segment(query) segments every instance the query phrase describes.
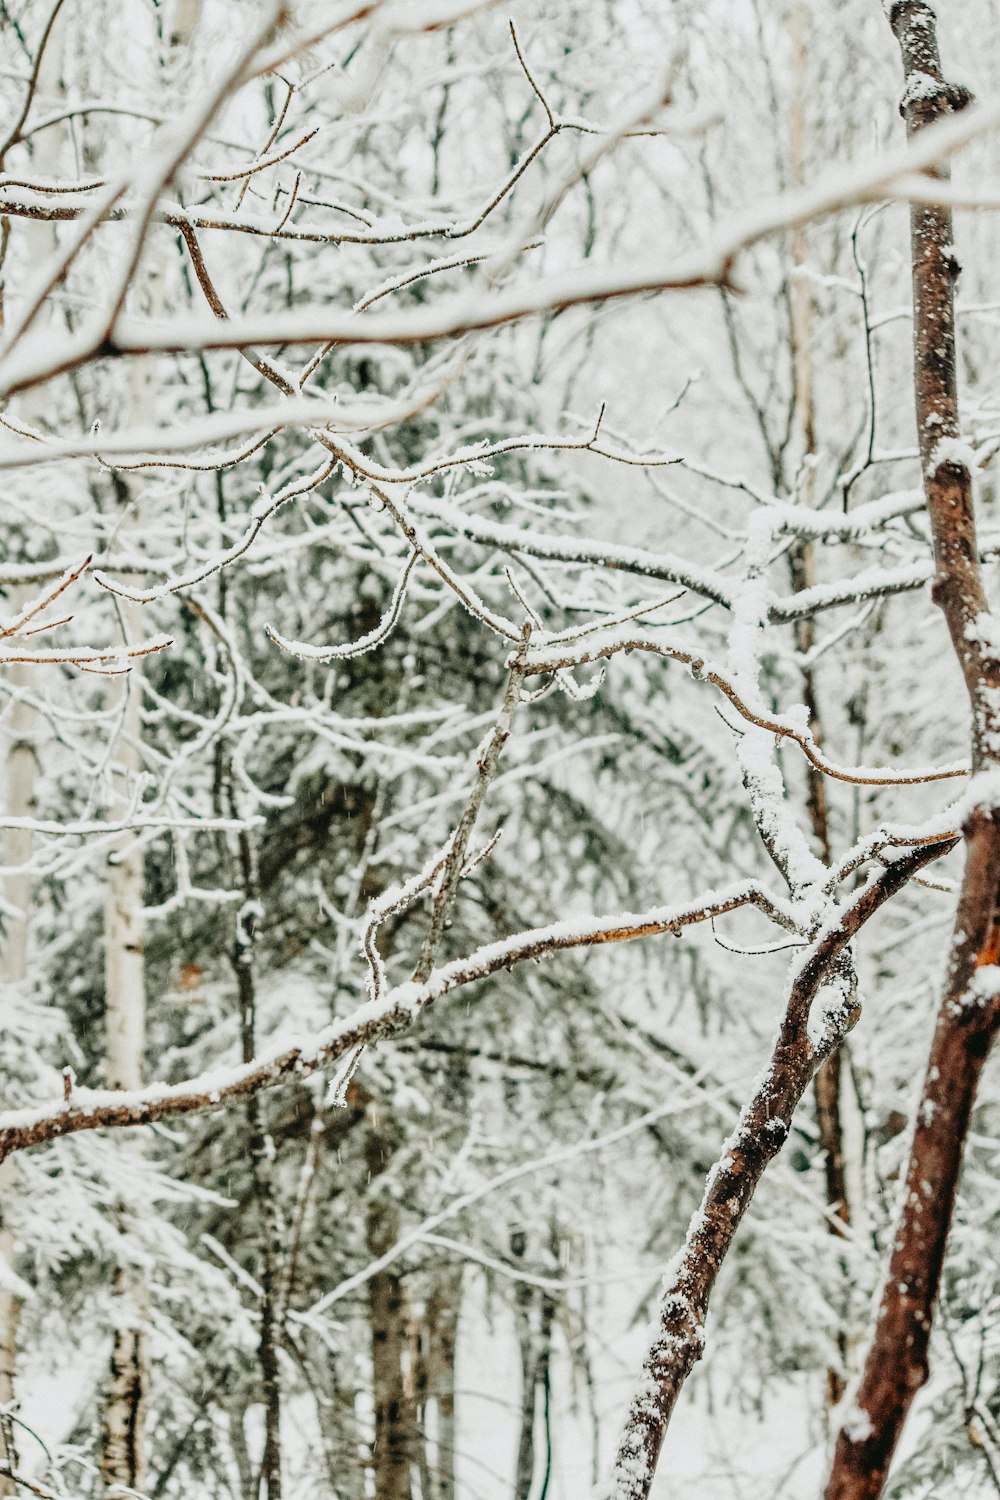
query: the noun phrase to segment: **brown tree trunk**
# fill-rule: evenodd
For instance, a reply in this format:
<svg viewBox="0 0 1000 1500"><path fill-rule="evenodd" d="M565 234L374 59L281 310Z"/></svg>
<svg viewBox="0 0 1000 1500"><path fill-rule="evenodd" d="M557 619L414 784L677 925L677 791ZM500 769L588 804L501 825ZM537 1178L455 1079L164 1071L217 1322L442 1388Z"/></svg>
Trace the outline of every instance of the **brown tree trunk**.
<svg viewBox="0 0 1000 1500"><path fill-rule="evenodd" d="M519 1434L515 1473L514 1500L527 1500L531 1488L535 1464L536 1369L537 1358L536 1337L532 1328L532 1315L535 1298L534 1290L527 1283L519 1282L515 1288L515 1312L521 1361L521 1400ZM511 1237L512 1254L520 1258L524 1255L525 1239L522 1231L516 1231Z"/></svg>
<svg viewBox="0 0 1000 1500"><path fill-rule="evenodd" d="M997 907L1000 884L1000 819L987 783L965 819L966 859L947 976L917 1116L900 1213L876 1324L858 1391L838 1434L826 1500L872 1500L881 1494L911 1402L927 1377L929 1340L970 1116L984 1062L1000 1025L1000 930ZM990 641L988 611L978 561L970 470L960 447L953 284L957 273L950 212L916 205L911 212L916 413L924 483L936 558L935 599L944 612L972 705L972 761L974 774L997 765L999 664ZM944 83L938 51L934 12L926 0L906 0L891 7L890 21L901 49L906 83L904 111L909 135L968 102L967 93Z"/></svg>
<svg viewBox="0 0 1000 1500"><path fill-rule="evenodd" d="M277 1262L279 1238L278 1216L271 1170L270 1143L262 1129L258 1099L252 1097L247 1107L255 1198L261 1218L261 1264L260 1277L262 1293L258 1350L265 1409L265 1438L261 1464L261 1490L267 1500L282 1500L282 1464L280 1430L281 1408L281 1384L277 1345L280 1332L276 1322Z"/></svg>
<svg viewBox="0 0 1000 1500"><path fill-rule="evenodd" d="M996 821L980 812L967 835L967 858L948 980L929 1059L907 1171L901 1211L875 1329L858 1391L838 1434L826 1500L873 1500L881 1494L909 1408L928 1375L927 1351L970 1115L984 1064L998 1027L996 940L993 913L1000 884L1000 840ZM974 981L986 968L990 978L980 992ZM980 1006L978 994L990 997Z"/></svg>
<svg viewBox="0 0 1000 1500"><path fill-rule="evenodd" d="M842 1049L837 1049L821 1066L814 1079L814 1095L820 1144L824 1161L826 1199L830 1215L827 1222L829 1233L843 1239L842 1227L851 1224L844 1161L841 1110ZM834 1408L844 1395L848 1353L848 1333L843 1320L836 1332L837 1364L831 1363L826 1370L826 1392L828 1410Z"/></svg>

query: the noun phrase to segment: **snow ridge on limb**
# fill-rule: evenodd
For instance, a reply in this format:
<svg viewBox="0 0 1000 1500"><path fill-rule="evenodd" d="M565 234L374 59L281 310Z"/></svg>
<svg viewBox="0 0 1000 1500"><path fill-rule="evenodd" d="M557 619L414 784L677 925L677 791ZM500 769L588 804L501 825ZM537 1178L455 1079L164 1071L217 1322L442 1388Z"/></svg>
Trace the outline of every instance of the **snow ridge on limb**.
<svg viewBox="0 0 1000 1500"><path fill-rule="evenodd" d="M643 913L626 912L567 920L518 933L445 965L422 982L413 980L399 985L309 1038L280 1041L245 1064L227 1066L172 1084L157 1082L136 1090L99 1090L68 1088L59 1102L0 1114L0 1162L16 1151L83 1130L141 1125L172 1116L212 1111L230 1102L314 1074L360 1045L374 1043L407 1031L434 1001L457 989L518 963L563 951L637 939L680 930L752 904L784 927L796 925L794 908L754 879L706 893L692 902L651 909Z"/></svg>

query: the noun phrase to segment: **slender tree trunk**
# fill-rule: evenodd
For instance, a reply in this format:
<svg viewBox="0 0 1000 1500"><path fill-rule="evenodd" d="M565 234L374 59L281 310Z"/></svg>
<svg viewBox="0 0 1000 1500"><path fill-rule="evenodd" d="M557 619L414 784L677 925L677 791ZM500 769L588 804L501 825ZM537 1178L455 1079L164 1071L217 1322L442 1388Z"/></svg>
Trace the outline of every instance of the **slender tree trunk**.
<svg viewBox="0 0 1000 1500"><path fill-rule="evenodd" d="M106 1044L106 1070L108 1087L135 1090L142 1082L146 1021L144 885L143 853L135 840L124 834L109 856L104 933ZM104 1418L104 1442L101 1468L106 1484L142 1489L144 1424L148 1382L146 1335L148 1311L146 1290L136 1270L122 1266L117 1276L115 1323L110 1386ZM142 665L136 661L122 683L122 711L112 766L119 812L128 814L142 767ZM141 359L127 369L123 402L126 426L146 422L155 403L152 362ZM114 475L115 493L124 511L119 534L125 546L134 538L142 542L141 485ZM122 602L120 617L127 640L141 639L147 628L141 607ZM127 1236L129 1215L124 1202L118 1209L119 1224ZM142 1151L139 1139L121 1143L124 1150Z"/></svg>
<svg viewBox="0 0 1000 1500"><path fill-rule="evenodd" d="M113 1088L134 1089L141 1083L146 1026L144 884L142 852L127 838L110 859L105 914L105 976L108 1085ZM118 1274L116 1326L111 1364L111 1382L105 1413L102 1471L106 1484L143 1488L143 1428L148 1391L148 1355L146 1345L149 1298L137 1272L123 1268ZM115 759L123 809L127 807L141 764L141 667L137 662L126 682L124 708ZM136 361L126 373L126 425L148 421L155 406L155 372L150 361ZM174 0L167 39L168 53L188 44L199 18L202 0ZM130 511L121 532L124 537L141 532L141 488L121 483L118 494ZM141 638L145 626L141 611L134 606L122 605L122 617L128 638ZM152 312L156 313L163 298L162 280L153 269L150 275ZM155 44L149 49L157 71L164 60Z"/></svg>
<svg viewBox="0 0 1000 1500"><path fill-rule="evenodd" d="M410 1500L410 1459L406 1396L403 1377L403 1359L405 1348L405 1302L401 1281L390 1269L372 1276L368 1284L369 1310L372 1349L375 1432L372 1450L376 1500ZM369 1216L369 1255L381 1254L397 1236L386 1234L394 1214L384 1204L380 1204Z"/></svg>
<svg viewBox="0 0 1000 1500"><path fill-rule="evenodd" d="M19 986L28 976L29 913L31 906L32 882L27 868L33 849L34 837L28 829L6 829L2 839L3 863L15 871L4 881L4 897L14 912L5 919L0 960L0 973L6 985ZM19 1189L17 1163L11 1159L0 1165L0 1402L0 1407L14 1400L20 1299L17 1294L16 1242L5 1223L6 1206ZM7 722L9 739L6 755L6 811L12 816L31 817L36 809L35 788L37 765L34 737L37 727L33 708L15 696ZM64 21L57 16L39 67L36 92L56 98L64 93L61 75ZM24 223L19 230L40 261L59 244L53 224ZM33 148L33 160L42 175L57 175L59 144L57 132L44 132ZM31 667L13 663L8 669L8 680L15 693L30 687ZM38 414L34 409L43 398L32 392L21 400L21 406L30 421ZM15 613L32 595L26 588L9 594L10 613ZM3 1445L8 1451L0 1455L15 1460L12 1431L8 1423ZM19 1493L11 1480L0 1477L0 1497ZM9 226L4 222L3 256L7 250ZM0 327L3 322L3 295L0 289ZM3 268L0 256L0 282Z"/></svg>
<svg viewBox="0 0 1000 1500"><path fill-rule="evenodd" d="M258 1277L261 1293L258 1355L264 1399L265 1425L259 1484L267 1500L282 1500L281 1375L278 1354L281 1327L279 1258L283 1235L274 1183L273 1144L264 1129L260 1101L254 1094L247 1099L246 1112L252 1195L258 1213L259 1257ZM255 850L246 831L238 835L239 868L244 900L237 914L231 960L237 983L242 1056L245 1063L251 1061L257 1050L257 1009L255 971L255 944L258 918L261 911L259 877ZM223 758L220 791L226 798L231 817L239 814L230 764Z"/></svg>
<svg viewBox="0 0 1000 1500"><path fill-rule="evenodd" d="M521 1394L519 1434L514 1486L514 1500L526 1500L530 1493L535 1465L536 1366L537 1358L536 1340L531 1325L533 1307L535 1299L533 1289L525 1283L517 1283L515 1290L515 1306L521 1362ZM514 1254L523 1254L523 1249L519 1252L515 1247Z"/></svg>
<svg viewBox="0 0 1000 1500"><path fill-rule="evenodd" d="M551 1337L556 1304L550 1295L538 1292L528 1284L519 1281L516 1288L516 1308L522 1367L521 1419L514 1492L515 1500L527 1500L531 1493L537 1464L536 1438L539 1395L543 1398L544 1414L543 1436L545 1441L543 1476L543 1488L547 1488L551 1467L551 1433L549 1417L549 1380ZM512 1251L519 1258L524 1255L524 1235L517 1231L511 1238Z"/></svg>
<svg viewBox="0 0 1000 1500"><path fill-rule="evenodd" d="M141 1085L145 1032L145 943L143 858L134 838L125 835L109 858L106 890L104 943L106 1020L106 1073L108 1087L131 1090ZM141 689L136 666L125 680L122 719L114 760L119 809L126 812L141 766ZM129 637L138 637L141 627L136 607L130 605L125 611Z"/></svg>
<svg viewBox="0 0 1000 1500"><path fill-rule="evenodd" d="M436 1423L436 1450L433 1478L432 1500L455 1500L455 1364L458 1324L461 1300L461 1272L443 1278L435 1288L427 1307L427 1399L434 1404Z"/></svg>
<svg viewBox="0 0 1000 1500"><path fill-rule="evenodd" d="M410 1424L413 1435L413 1457L416 1466L420 1497L432 1497L436 1486L431 1470L427 1439L428 1417L428 1397L430 1370L429 1330L428 1311L426 1307L417 1312L411 1307L408 1335L409 1347L405 1386L408 1399Z"/></svg>
<svg viewBox="0 0 1000 1500"><path fill-rule="evenodd" d="M1000 816L988 783L1000 758L1000 672L978 560L970 469L959 438L954 297L955 261L951 213L939 208L916 206L911 211L916 412L922 470L936 558L935 599L943 610L972 705L972 761L974 777L987 771L964 822L966 859L946 980L916 1119L901 1207L875 1329L857 1392L838 1434L827 1493L828 1500L871 1500L880 1495L912 1400L927 1378L930 1333L970 1117L984 1063L1000 1025ZM890 22L901 49L905 77L904 111L909 136L968 102L967 92L945 84L937 46L935 13L925 0L906 0L891 7Z"/></svg>
<svg viewBox="0 0 1000 1500"><path fill-rule="evenodd" d="M116 1287L116 1308L117 1320L110 1364L110 1378L104 1414L104 1427L100 1469L105 1484L109 1491L121 1487L137 1490L143 1484L144 1466L143 1448L146 1392L145 1308L141 1301L141 1286L128 1271L119 1272Z"/></svg>
<svg viewBox="0 0 1000 1500"><path fill-rule="evenodd" d="M553 1459L551 1404L551 1367L552 1331L556 1308L555 1300L550 1295L543 1293L541 1311L540 1346L536 1380L542 1403L543 1466L537 1500L547 1500L552 1475Z"/></svg>
<svg viewBox="0 0 1000 1500"><path fill-rule="evenodd" d="M391 1266L373 1276L368 1283L368 1294L372 1357L375 1432L372 1450L376 1500L410 1500L411 1433L403 1367L406 1351L406 1301L402 1281ZM382 1255L399 1237L399 1215L390 1196L376 1190L371 1196L367 1216L367 1252L372 1260ZM385 1171L399 1141L384 1115L376 1119L377 1104L369 1104L369 1123L365 1140L365 1158L371 1183Z"/></svg>
<svg viewBox="0 0 1000 1500"><path fill-rule="evenodd" d="M230 1449L236 1466L242 1500L257 1500L259 1489L248 1449L244 1424L245 1407L231 1407L227 1414L227 1427Z"/></svg>
<svg viewBox="0 0 1000 1500"><path fill-rule="evenodd" d="M34 839L32 832L24 828L6 828L3 835L3 863L12 872L4 880L4 898L13 911L4 919L2 948L0 952L0 971L6 984L19 985L26 979L32 881L27 867L31 857ZM15 663L7 668L8 681L14 695L6 726L7 746L5 761L6 778L6 811L10 817L31 817L35 814L37 761L34 740L36 722L34 710L18 694L31 688L31 666ZM10 612L14 613L26 603L30 595L27 589L11 594L9 601Z"/></svg>
<svg viewBox="0 0 1000 1500"><path fill-rule="evenodd" d="M270 1142L262 1127L258 1100L252 1096L246 1104L253 1190L260 1218L261 1255L258 1275L262 1292L258 1346L258 1354L264 1398L265 1428L260 1473L260 1487L267 1500L281 1500L282 1490L281 1407L281 1378L278 1354L279 1329L276 1316L278 1251L281 1236L274 1189Z"/></svg>
<svg viewBox="0 0 1000 1500"><path fill-rule="evenodd" d="M254 1192L261 1216L262 1251L260 1277L262 1293L258 1350L265 1404L265 1438L261 1466L261 1483L266 1500L282 1500L282 1455L280 1435L281 1401L281 1384L278 1351L280 1332L276 1320L277 1269L279 1230L268 1139L262 1130L257 1098L250 1098L247 1108L254 1179Z"/></svg>
<svg viewBox="0 0 1000 1500"><path fill-rule="evenodd" d="M790 290L795 420L801 436L801 503L812 504L816 446L812 349L812 290L805 276L793 277ZM841 1049L836 1050L819 1068L813 1085L818 1133L824 1161L826 1200L832 1216L827 1220L830 1234L841 1236L840 1226L851 1223L845 1171L841 1117ZM792 174L799 186L805 182L805 119L808 11L801 0L792 11L793 80L790 139ZM824 864L832 862L826 778L811 764L807 769L807 808L814 840ZM792 586L796 591L808 588L816 581L812 541L803 538L788 552ZM827 1368L826 1379L828 1409L835 1405L843 1395L847 1352L847 1332L843 1322L837 1333L838 1363ZM813 669L807 665L802 668L803 697L815 740L822 744L823 729ZM815 642L815 626L812 619L802 619L795 624L795 648L805 659ZM805 228L798 228L792 238L792 262L797 269L806 265L807 251Z"/></svg>

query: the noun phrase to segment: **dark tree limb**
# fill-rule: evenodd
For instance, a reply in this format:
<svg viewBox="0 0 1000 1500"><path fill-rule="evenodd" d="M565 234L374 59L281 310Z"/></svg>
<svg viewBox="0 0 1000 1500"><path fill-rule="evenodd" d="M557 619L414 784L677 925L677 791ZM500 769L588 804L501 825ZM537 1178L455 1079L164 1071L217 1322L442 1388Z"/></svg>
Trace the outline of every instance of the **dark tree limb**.
<svg viewBox="0 0 1000 1500"><path fill-rule="evenodd" d="M812 946L794 970L782 1023L768 1066L708 1178L701 1206L692 1218L685 1244L664 1287L641 1375L628 1412L615 1463L613 1500L647 1500L666 1431L683 1384L703 1352L705 1320L718 1273L763 1173L787 1139L793 1115L816 1072L856 1023L860 1011L853 993L850 942L867 921L922 868L952 845L912 850L870 879ZM832 1003L826 1006L821 1025L809 1023L814 1000L825 985L833 987Z"/></svg>

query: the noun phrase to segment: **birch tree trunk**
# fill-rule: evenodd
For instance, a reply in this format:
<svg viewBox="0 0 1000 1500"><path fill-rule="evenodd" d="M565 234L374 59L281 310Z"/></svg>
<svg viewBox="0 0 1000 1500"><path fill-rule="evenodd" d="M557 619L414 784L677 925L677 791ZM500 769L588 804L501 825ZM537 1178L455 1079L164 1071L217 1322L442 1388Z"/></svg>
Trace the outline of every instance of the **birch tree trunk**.
<svg viewBox="0 0 1000 1500"><path fill-rule="evenodd" d="M106 1083L112 1089L133 1090L142 1084L146 1023L144 890L143 855L135 838L125 833L110 852L106 869L104 940L106 1050ZM106 1486L142 1489L144 1480L144 1425L148 1386L146 1331L148 1316L146 1293L136 1269L121 1263L115 1276L112 1353L104 1411L100 1468ZM141 666L136 661L118 689L120 714L111 769L116 813L128 816L142 769ZM124 407L127 426L147 420L152 397L149 366L143 360L127 371ZM140 530L141 482L126 482L115 475L116 494L126 513L119 533L125 546ZM119 615L127 641L140 639L146 626L139 608L122 601ZM128 1207L120 1202L115 1213L127 1252ZM143 1149L138 1138L121 1142L120 1149L135 1152Z"/></svg>
<svg viewBox="0 0 1000 1500"><path fill-rule="evenodd" d="M252 1195L259 1218L259 1282L261 1287L258 1356L265 1409L264 1438L257 1489L268 1500L282 1500L281 1406L281 1374L277 1352L281 1329L279 1255L284 1236L275 1194L273 1142L265 1130L259 1099L250 1097L246 1106ZM242 831L238 837L239 863L244 902L236 917L232 962L237 981L243 1062L249 1062L257 1052L257 1007L255 965L255 944L260 904L260 889L256 853L248 835ZM225 762L221 778L232 815L238 811L233 788L231 765Z"/></svg>
<svg viewBox="0 0 1000 1500"><path fill-rule="evenodd" d="M5 916L3 945L0 951L0 970L5 984L18 985L26 979L31 881L27 866L32 854L33 836L28 828L6 828L3 837L3 863L10 872L4 879L4 898L11 911ZM36 806L35 786L37 765L34 741L35 717L31 706L19 695L30 688L30 666L13 663L8 669L8 681L14 697L6 725L7 745L5 760L6 810L10 817L26 818L33 816ZM10 599L13 613L27 601L28 591L20 591Z"/></svg>
<svg viewBox="0 0 1000 1500"><path fill-rule="evenodd" d="M106 1070L108 1087L130 1090L141 1085L145 1031L144 894L142 854L135 840L126 835L108 859L104 937L106 1020ZM141 767L141 690L137 678L139 668L135 666L123 686L122 716L113 769L118 785L118 804L125 811ZM126 606L123 612L130 638L137 638L140 627L135 606Z"/></svg>

